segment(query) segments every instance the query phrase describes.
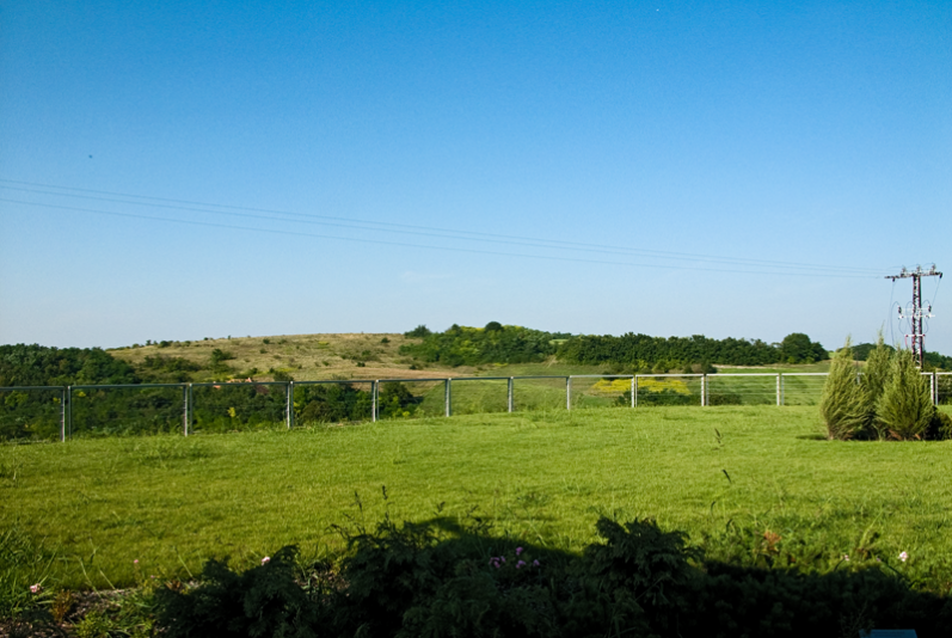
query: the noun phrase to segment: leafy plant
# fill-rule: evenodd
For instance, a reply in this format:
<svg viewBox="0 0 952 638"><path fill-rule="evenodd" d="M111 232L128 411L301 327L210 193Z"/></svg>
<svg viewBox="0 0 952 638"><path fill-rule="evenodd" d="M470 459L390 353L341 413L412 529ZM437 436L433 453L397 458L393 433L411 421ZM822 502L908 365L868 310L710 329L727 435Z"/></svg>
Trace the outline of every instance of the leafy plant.
<svg viewBox="0 0 952 638"><path fill-rule="evenodd" d="M458 636L576 638L595 636L750 636L851 635L874 627L915 626L922 636L941 636L952 620L950 599L915 591L900 574L876 567L802 572L750 563L748 557L793 558L781 549L781 534L770 532L732 535L731 559L707 560L682 532L663 530L650 518L620 523L602 516L595 525L603 541L590 544L581 555L568 555L491 536L479 520L460 524L440 518L420 523L395 523L387 516L371 530L343 531L349 550L336 573L332 570L295 572L293 548L285 548L261 565L237 574L220 561L207 562L200 584L190 590L159 589L159 634L171 636L348 636L445 637Z"/></svg>
<svg viewBox="0 0 952 638"><path fill-rule="evenodd" d="M296 547L288 546L262 560L262 564L241 573L234 572L225 562L213 560L206 563L201 575L201 583L191 591L168 587L157 590L155 594L158 607L158 622L163 628L163 635L171 638L209 636L275 636L305 638L319 635L320 619L319 607L313 604L295 578Z"/></svg>

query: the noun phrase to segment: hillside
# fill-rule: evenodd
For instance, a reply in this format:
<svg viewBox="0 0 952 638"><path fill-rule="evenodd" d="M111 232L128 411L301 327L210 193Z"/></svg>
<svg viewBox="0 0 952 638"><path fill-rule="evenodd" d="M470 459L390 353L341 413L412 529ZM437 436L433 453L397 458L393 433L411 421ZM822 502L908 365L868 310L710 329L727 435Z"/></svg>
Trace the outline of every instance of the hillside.
<svg viewBox="0 0 952 638"><path fill-rule="evenodd" d="M407 378L478 376L486 371L486 366L463 366L453 367L436 364L423 364L399 353L399 346L418 341L395 333L351 333L347 334L312 334L263 337L236 337L198 341L166 342L109 350L110 354L133 365L139 371L148 370L147 361L182 359L202 368L191 372L190 376L224 378L228 377L270 380L288 375L297 380ZM159 377L167 366L159 365L154 368ZM229 358L221 359L212 355L217 350Z"/></svg>
<svg viewBox="0 0 952 638"><path fill-rule="evenodd" d="M290 335L263 337L237 337L191 341L153 343L109 350L110 354L132 365L145 380L159 382L237 378L251 378L261 381L285 379L287 375L296 380L411 378L549 374L602 374L609 366L560 363L552 357L541 363L465 365L454 366L427 362L399 353L401 346L420 343L421 339L412 339L398 333L339 333ZM828 369L828 361L809 365L772 365L767 368L717 366L733 372L799 371L822 372Z"/></svg>

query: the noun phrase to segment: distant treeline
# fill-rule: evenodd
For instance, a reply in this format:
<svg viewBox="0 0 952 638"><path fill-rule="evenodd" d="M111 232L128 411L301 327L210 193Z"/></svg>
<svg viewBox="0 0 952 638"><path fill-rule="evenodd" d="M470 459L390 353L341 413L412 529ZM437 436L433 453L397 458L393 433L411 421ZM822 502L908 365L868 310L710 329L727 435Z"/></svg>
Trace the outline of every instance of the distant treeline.
<svg viewBox="0 0 952 638"><path fill-rule="evenodd" d="M28 386L138 383L140 380L132 366L99 348L67 348L63 349L33 345L18 344L14 345L0 345L0 387L11 386Z"/></svg>
<svg viewBox="0 0 952 638"><path fill-rule="evenodd" d="M938 353L928 351L924 353L924 366L927 371L932 370L939 370L952 371L952 356L942 355ZM870 352L876 348L876 344L864 343L852 347L853 358L857 361L866 361ZM887 344L885 347L891 351L896 350Z"/></svg>
<svg viewBox="0 0 952 638"><path fill-rule="evenodd" d="M494 363L525 363L540 362L557 352L561 340L570 339L571 335L563 333L552 333L515 326L504 326L496 322L491 322L483 328L463 327L455 324L442 333L433 333L422 324L404 336L422 338L420 342L401 346L400 353L428 363L438 363L450 366L468 365L472 366Z"/></svg>
<svg viewBox="0 0 952 638"><path fill-rule="evenodd" d="M100 349L58 348L19 344L0 346L0 387L133 385L145 383L179 383L191 381L191 373L221 372L228 354L216 349L205 367L174 356L147 357L138 369ZM175 387L148 387L135 390L96 387L76 389L70 394L73 433L96 436L129 433L138 434L181 431L184 418L182 389ZM230 431L272 427L274 423L284 421L287 405L286 387L260 383L223 383L195 386L189 420L192 431ZM62 422L62 392L58 390L11 390L0 393L0 440L58 438ZM300 423L358 421L370 418L372 398L367 384L336 383L295 387L293 401L296 421ZM384 418L411 415L421 400L400 383L384 383L378 391L378 413Z"/></svg>
<svg viewBox="0 0 952 638"><path fill-rule="evenodd" d="M932 352L925 352L924 355L925 369L931 369L952 371L952 356L947 356Z"/></svg>
<svg viewBox="0 0 952 638"><path fill-rule="evenodd" d="M828 353L822 345L811 341L807 335L800 333L789 334L780 344L769 344L760 340L749 340L730 338L719 340L697 335L690 337L654 337L642 334L629 333L622 336L579 336L563 343L557 354L560 360L567 362L594 365L600 364L621 365L640 370L681 369L697 363L705 367L711 364L746 366L755 366L782 363L811 363L828 359Z"/></svg>
<svg viewBox="0 0 952 638"><path fill-rule="evenodd" d="M401 353L428 363L440 363L451 366L496 363L521 363L542 361L551 356L565 363L605 366L614 370L631 372L680 370L709 371L712 364L757 366L781 363L810 363L827 359L828 354L825 348L802 333L789 334L780 344L769 344L762 341L730 338L718 340L696 335L689 338L675 337L665 338L631 333L621 336L574 336L564 333L552 333L492 322L483 328L453 326L441 333L433 333L423 325L406 333L406 337L419 338L419 342L402 346Z"/></svg>

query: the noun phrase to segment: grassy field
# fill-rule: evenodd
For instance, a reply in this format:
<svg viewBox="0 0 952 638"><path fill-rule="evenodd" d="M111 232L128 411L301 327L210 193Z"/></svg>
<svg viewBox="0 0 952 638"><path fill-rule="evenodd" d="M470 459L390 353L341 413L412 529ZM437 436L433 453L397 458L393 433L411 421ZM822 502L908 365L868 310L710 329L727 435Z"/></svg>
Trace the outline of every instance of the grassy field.
<svg viewBox="0 0 952 638"><path fill-rule="evenodd" d="M197 573L205 558L226 556L248 566L285 544L296 543L310 557L338 550L342 542L330 525L378 521L386 506L397 519L423 520L439 516L483 516L493 521L495 533L513 535L533 543L574 550L594 540L594 523L601 514L622 519L651 516L665 528L687 530L695 542L723 540L730 530L779 534L784 544L830 568L844 555L879 557L941 589L952 583L952 483L952 442L832 442L824 440L816 407L727 406L706 408L664 407L640 410L559 410L386 421L373 424L188 437L165 436L75 440L65 444L0 445L0 530L15 530L53 558L46 569L48 582L77 588L123 586L149 576L170 577ZM894 560L901 550L911 555L907 564Z"/></svg>

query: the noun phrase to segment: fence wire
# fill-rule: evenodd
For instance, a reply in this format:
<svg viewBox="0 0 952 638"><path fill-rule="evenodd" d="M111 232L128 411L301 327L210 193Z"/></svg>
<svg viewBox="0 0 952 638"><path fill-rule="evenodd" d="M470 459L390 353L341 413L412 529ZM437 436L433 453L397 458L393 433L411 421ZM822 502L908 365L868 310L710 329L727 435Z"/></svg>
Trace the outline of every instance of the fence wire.
<svg viewBox="0 0 952 638"><path fill-rule="evenodd" d="M260 382L0 387L0 440L33 439L42 440L67 439L73 436L105 436L117 434L194 433L301 427L331 423L344 423L514 411L615 407L754 405L803 406L818 405L827 373L722 373L718 374L592 375ZM924 373L935 405L952 405L952 372Z"/></svg>

